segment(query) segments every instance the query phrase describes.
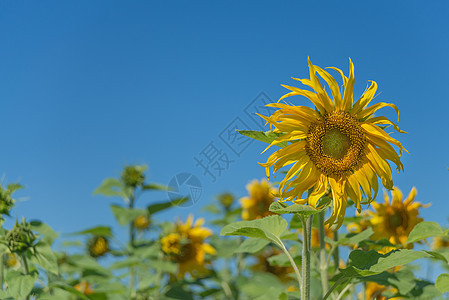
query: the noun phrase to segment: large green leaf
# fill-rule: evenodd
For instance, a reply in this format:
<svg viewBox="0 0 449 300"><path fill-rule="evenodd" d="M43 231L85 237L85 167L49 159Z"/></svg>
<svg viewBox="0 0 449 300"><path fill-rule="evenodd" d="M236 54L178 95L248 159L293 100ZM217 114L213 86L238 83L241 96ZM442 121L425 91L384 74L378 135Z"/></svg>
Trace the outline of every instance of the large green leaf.
<svg viewBox="0 0 449 300"><path fill-rule="evenodd" d="M243 135L259 141L261 141L270 144L277 138L282 135L284 135L281 133L275 133L272 131L268 131L264 132L262 131L242 130L237 130L239 133ZM277 144L277 146L281 147L285 147L289 144L286 142L282 142Z"/></svg>
<svg viewBox="0 0 449 300"><path fill-rule="evenodd" d="M121 182L119 180L112 178L106 178L102 183L93 193L95 195L100 194L106 196L118 196L124 199L127 199L128 197L125 191L125 189Z"/></svg>
<svg viewBox="0 0 449 300"><path fill-rule="evenodd" d="M405 249L401 249L399 250L395 250L383 255L373 250L369 251L356 250L351 252L349 256L349 263L347 269L341 269L341 272L347 277L360 277L378 274L391 268L409 263L420 258L431 257L433 256L423 251L417 251Z"/></svg>
<svg viewBox="0 0 449 300"><path fill-rule="evenodd" d="M442 293L449 292L449 274L445 273L441 274L440 274L436 280L435 285L438 290Z"/></svg>
<svg viewBox="0 0 449 300"><path fill-rule="evenodd" d="M296 214L306 216L308 216L316 214L322 211L327 208L327 206L320 209L317 209L311 206L298 204L289 205L283 202L277 201L278 202L273 202L270 206L269 210L272 212L280 214Z"/></svg>
<svg viewBox="0 0 449 300"><path fill-rule="evenodd" d="M37 273L30 274L26 275L14 270L9 270L6 274L6 280L8 287L8 294L16 299L25 299L31 292L35 282L37 278Z"/></svg>
<svg viewBox="0 0 449 300"><path fill-rule="evenodd" d="M178 206L186 202L189 198L187 197L181 197L183 198L178 198L171 201L158 203L152 204L148 206L147 207L148 212L151 214L157 213L158 212L169 208L174 206Z"/></svg>
<svg viewBox="0 0 449 300"><path fill-rule="evenodd" d="M429 237L436 237L445 235L443 230L438 223L434 222L426 221L417 224L410 233L408 237L407 243L411 243L419 241Z"/></svg>
<svg viewBox="0 0 449 300"><path fill-rule="evenodd" d="M257 238L248 238L241 244L239 246L234 252L235 253L255 253L260 251L266 247L270 242L271 241L263 239Z"/></svg>
<svg viewBox="0 0 449 300"><path fill-rule="evenodd" d="M39 265L44 269L54 274L58 275L58 269L57 258L55 254L51 249L49 245L43 241L39 241L35 246L35 248L36 254L32 257L32 261Z"/></svg>
<svg viewBox="0 0 449 300"><path fill-rule="evenodd" d="M118 223L123 226L128 225L132 222L138 217L142 215L146 215L147 213L145 210L141 209L132 209L123 207L118 205L112 204L110 207Z"/></svg>
<svg viewBox="0 0 449 300"><path fill-rule="evenodd" d="M352 233L348 234L341 238L337 241L337 244L347 245L352 244L358 244L358 243L367 239L374 233L372 229L373 228L369 228L357 234Z"/></svg>
<svg viewBox="0 0 449 300"><path fill-rule="evenodd" d="M30 222L31 228L32 230L37 232L41 234L42 235L41 239L50 245L52 244L55 239L60 235L54 231L51 227L46 224L41 222L41 221L34 220Z"/></svg>
<svg viewBox="0 0 449 300"><path fill-rule="evenodd" d="M250 221L241 221L229 224L224 227L221 231L221 235L237 235L257 238L261 238L266 239L271 241L283 249L284 247L280 237L287 227L288 226L287 221L280 216L276 215L259 219Z"/></svg>

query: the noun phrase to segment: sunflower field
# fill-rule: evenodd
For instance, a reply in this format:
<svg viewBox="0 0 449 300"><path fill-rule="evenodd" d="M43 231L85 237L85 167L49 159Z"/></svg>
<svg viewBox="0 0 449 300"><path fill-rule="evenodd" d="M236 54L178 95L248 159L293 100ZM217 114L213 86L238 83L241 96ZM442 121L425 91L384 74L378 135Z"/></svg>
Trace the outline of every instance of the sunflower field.
<svg viewBox="0 0 449 300"><path fill-rule="evenodd" d="M238 199L231 193L221 194L202 210L215 217L208 220L200 216L190 215L170 221L158 221L158 213L178 207L190 199L183 197L142 206L139 199L154 191L171 191L171 186L147 182L144 165L126 165L119 178L106 178L93 193L121 201L109 206L117 224L98 226L71 233L58 252L52 246L60 236L42 221L23 219L17 220L12 228L1 227L1 299L219 299L440 299L449 289L449 273L442 273L432 282L415 277L416 261L422 258L444 269L449 270L449 231L434 222L425 221L419 213L430 205L416 201L417 191L414 186L406 197L393 183L390 163L394 164L399 172L403 170L401 156L406 149L385 130L390 127L403 134L398 126L399 110L393 103L372 103L377 87L376 81L358 99L353 95L354 66L350 60L349 76L339 69L333 68L341 77L343 88L339 87L336 77L308 61L310 79L293 79L312 89L308 90L284 85L290 92L268 106L278 109L270 116L259 115L271 126L269 131L239 131L242 135L269 144L264 151L274 148L266 163L259 163L266 171L267 178L279 170L283 180L270 183L267 179L253 180L246 186L248 194ZM1 221L3 226L16 202L14 194L24 187L18 183L10 183L0 188ZM314 108L284 101L288 97L299 95L308 98ZM114 236L113 225L126 227L129 233L126 241ZM398 120L392 121L378 112L381 108L394 108ZM328 84L331 95L324 89L318 76ZM356 214L350 216L347 211L353 205Z"/></svg>
<svg viewBox="0 0 449 300"><path fill-rule="evenodd" d="M448 90L449 74L449 1L294 1L132 0L56 1L0 0L0 300L385 300L390 299L449 300L449 160Z"/></svg>

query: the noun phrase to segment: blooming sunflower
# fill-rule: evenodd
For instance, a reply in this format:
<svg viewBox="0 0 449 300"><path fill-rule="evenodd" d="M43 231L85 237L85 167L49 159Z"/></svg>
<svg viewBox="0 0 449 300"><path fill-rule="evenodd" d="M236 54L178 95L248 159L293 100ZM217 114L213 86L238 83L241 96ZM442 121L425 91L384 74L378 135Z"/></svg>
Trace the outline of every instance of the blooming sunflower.
<svg viewBox="0 0 449 300"><path fill-rule="evenodd" d="M393 107L399 119L399 109L393 104L380 102L368 107L377 89L377 83L372 80L370 86L356 102L353 101L354 67L351 60L349 77L346 77L340 69L334 68L343 78L344 92L340 91L337 81L328 72L308 61L311 79L294 79L313 89L312 91L284 85L290 92L280 98L279 102L266 105L279 109L270 116L259 115L274 127L274 131L278 136L265 150L280 143L288 142L287 146L276 151L268 158L267 162L259 164L265 168L269 178L271 166L273 174L284 166L292 165L278 187L281 200L317 207L318 200L326 194L328 185L332 189L333 207L332 214L327 223L341 226L346 208L347 196L353 200L359 213L361 209L362 190L370 201L376 197L378 190L378 177L380 177L385 188L391 189L393 185L391 168L387 160L392 161L400 172L403 167L400 157L404 148L401 143L385 132L385 126L391 125L396 130L403 133L397 125L384 116L374 117L374 113L383 107ZM306 96L316 108L280 103L283 99L297 95ZM316 73L321 76L329 86L333 98L325 91ZM303 193L314 188L307 198L302 198ZM398 146L399 153L391 145Z"/></svg>
<svg viewBox="0 0 449 300"><path fill-rule="evenodd" d="M205 259L205 254L215 255L216 251L212 246L204 242L204 240L212 235L212 231L209 229L202 226L205 220L202 218L198 219L193 225L193 216L190 214L186 222L187 223L177 222L175 228L175 232L169 234L161 239L161 249L174 261L178 263L178 277L181 278L187 273L189 273L193 276L200 276L208 273L208 269L206 267L207 263Z"/></svg>
<svg viewBox="0 0 449 300"><path fill-rule="evenodd" d="M250 196L241 198L240 201L242 208L242 220L252 220L261 218L273 214L269 210L270 206L273 202L275 198L274 196L277 192L270 184L266 179L262 179L261 181L255 180L249 183L246 187Z"/></svg>
<svg viewBox="0 0 449 300"><path fill-rule="evenodd" d="M418 202L413 202L417 192L415 187L413 187L406 199L403 202L403 193L395 186L392 191L392 202L386 192L384 194L385 203L373 203L373 207L376 211L368 211L369 215L371 216L370 223L374 233L371 238L375 240L379 240L383 238L387 239L390 243L398 245L398 244L405 245L409 234L415 226L417 224L423 221L423 219L418 217L419 213L419 208L430 206L428 205L423 205Z"/></svg>

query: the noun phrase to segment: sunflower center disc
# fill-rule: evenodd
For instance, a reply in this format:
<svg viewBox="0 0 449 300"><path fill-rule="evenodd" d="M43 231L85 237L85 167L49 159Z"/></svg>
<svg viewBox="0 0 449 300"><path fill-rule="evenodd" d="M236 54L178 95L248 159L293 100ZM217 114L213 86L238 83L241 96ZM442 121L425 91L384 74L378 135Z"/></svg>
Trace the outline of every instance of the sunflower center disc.
<svg viewBox="0 0 449 300"><path fill-rule="evenodd" d="M317 169L327 176L339 176L345 174L351 174L363 160L364 156L366 139L364 131L357 120L348 113L339 111L333 111L322 116L310 125L306 140L306 150L307 154Z"/></svg>
<svg viewBox="0 0 449 300"><path fill-rule="evenodd" d="M327 132L324 136L322 140L323 146L323 150L324 154L328 155L336 159L342 159L346 154L351 145L350 138L339 130L335 128Z"/></svg>
<svg viewBox="0 0 449 300"><path fill-rule="evenodd" d="M403 224L403 219L401 215L396 213L397 214L392 215L390 219L390 223L393 228L396 228Z"/></svg>

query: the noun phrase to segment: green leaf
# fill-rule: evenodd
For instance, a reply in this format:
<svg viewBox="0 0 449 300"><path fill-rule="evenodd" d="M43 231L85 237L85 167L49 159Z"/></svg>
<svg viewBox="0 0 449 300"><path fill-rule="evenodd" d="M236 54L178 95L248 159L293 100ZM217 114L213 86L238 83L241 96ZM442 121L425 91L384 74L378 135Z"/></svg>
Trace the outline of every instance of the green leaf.
<svg viewBox="0 0 449 300"><path fill-rule="evenodd" d="M31 292L35 282L37 278L37 273L26 275L14 270L9 270L6 275L6 281L8 285L8 294L17 299L26 299Z"/></svg>
<svg viewBox="0 0 449 300"><path fill-rule="evenodd" d="M91 300L91 299L73 287L63 282L51 282L49 285L49 287L56 288L66 291L77 296L81 299L86 300Z"/></svg>
<svg viewBox="0 0 449 300"><path fill-rule="evenodd" d="M305 216L309 216L320 212L327 208L327 206L320 209L317 209L313 207L307 205L295 204L289 206L289 205L283 202L276 201L278 202L273 202L270 206L269 210L272 212L280 214L297 214Z"/></svg>
<svg viewBox="0 0 449 300"><path fill-rule="evenodd" d="M272 131L268 131L264 132L262 131L242 130L237 130L239 133L243 135L259 141L261 141L270 144L277 138L283 135L282 133L275 133ZM286 142L282 142L277 144L276 145L282 148L288 145L288 143Z"/></svg>
<svg viewBox="0 0 449 300"><path fill-rule="evenodd" d="M434 237L443 236L444 232L438 223L434 222L426 221L417 224L410 233L408 237L407 243L411 243L419 241L429 237Z"/></svg>
<svg viewBox="0 0 449 300"><path fill-rule="evenodd" d="M280 281L278 277L270 273L255 273L249 278L241 278L240 282L237 283L240 290L250 299L277 299L282 292L285 292L285 287Z"/></svg>
<svg viewBox="0 0 449 300"><path fill-rule="evenodd" d="M227 258L231 257L234 253L235 249L239 247L240 243L239 239L233 237L221 238L215 235L211 237L211 245L216 249L217 253L216 252L216 257L221 258Z"/></svg>
<svg viewBox="0 0 449 300"><path fill-rule="evenodd" d="M449 274L445 273L441 274L440 274L436 280L435 285L438 290L442 293L449 292Z"/></svg>
<svg viewBox="0 0 449 300"><path fill-rule="evenodd" d="M153 204L148 206L147 209L150 214L153 214L158 212L169 208L174 206L178 206L186 202L189 198L188 197L184 197L182 198L178 198L171 201Z"/></svg>
<svg viewBox="0 0 449 300"><path fill-rule="evenodd" d="M288 257L285 253L281 253L281 254L274 255L267 258L267 260L271 266L274 266L287 267L291 266L291 263ZM291 255L293 258L297 266L301 264L301 257L292 253L291 254Z"/></svg>
<svg viewBox="0 0 449 300"><path fill-rule="evenodd" d="M248 238L233 252L236 253L256 253L260 251L266 247L270 242L271 241L263 239L257 238Z"/></svg>
<svg viewBox="0 0 449 300"><path fill-rule="evenodd" d="M143 190L161 190L166 191L173 190L169 187L161 184L154 183L150 183L148 184L144 184L142 187Z"/></svg>
<svg viewBox="0 0 449 300"><path fill-rule="evenodd" d="M274 215L263 218L255 220L249 221L241 221L229 224L224 227L221 231L221 235L238 235L250 237L267 239L271 241L283 249L284 245L280 239L280 237L287 228L288 225L286 220L281 217L282 216Z"/></svg>
<svg viewBox="0 0 449 300"><path fill-rule="evenodd" d="M70 233L69 236L80 235L88 235L101 236L112 237L112 235L111 228L106 226L97 226L85 230L73 233Z"/></svg>
<svg viewBox="0 0 449 300"><path fill-rule="evenodd" d="M7 185L7 190L12 194L16 191L20 189L24 188L24 186L18 183L12 183Z"/></svg>
<svg viewBox="0 0 449 300"><path fill-rule="evenodd" d="M405 249L398 249L400 250L395 250L383 255L373 250L369 251L356 250L351 252L349 256L349 263L347 269L341 269L341 272L348 277L360 277L374 275L387 270L393 267L403 265L411 262L419 258L432 257L431 255L423 251L417 251Z"/></svg>
<svg viewBox="0 0 449 300"><path fill-rule="evenodd" d="M100 194L106 196L118 196L124 199L127 199L128 197L122 184L119 180L112 178L106 178L102 183L92 194L96 195Z"/></svg>
<svg viewBox="0 0 449 300"><path fill-rule="evenodd" d="M49 245L43 241L39 241L36 245L35 247L36 253L32 258L35 263L39 265L44 269L56 275L58 275L58 269L57 258L55 254L51 249Z"/></svg>
<svg viewBox="0 0 449 300"><path fill-rule="evenodd" d="M112 204L110 207L118 223L123 226L128 225L132 222L138 217L142 215L146 215L148 213L144 210L140 209L133 209L127 208L117 205Z"/></svg>
<svg viewBox="0 0 449 300"><path fill-rule="evenodd" d="M347 245L352 244L357 244L369 238L374 232L371 227L359 233L355 234L352 233L348 234L342 238L337 241L337 244Z"/></svg>
<svg viewBox="0 0 449 300"><path fill-rule="evenodd" d="M51 245L55 239L60 235L54 231L50 226L37 220L34 220L30 222L32 230L37 232L41 234L42 236L41 240L42 240Z"/></svg>

